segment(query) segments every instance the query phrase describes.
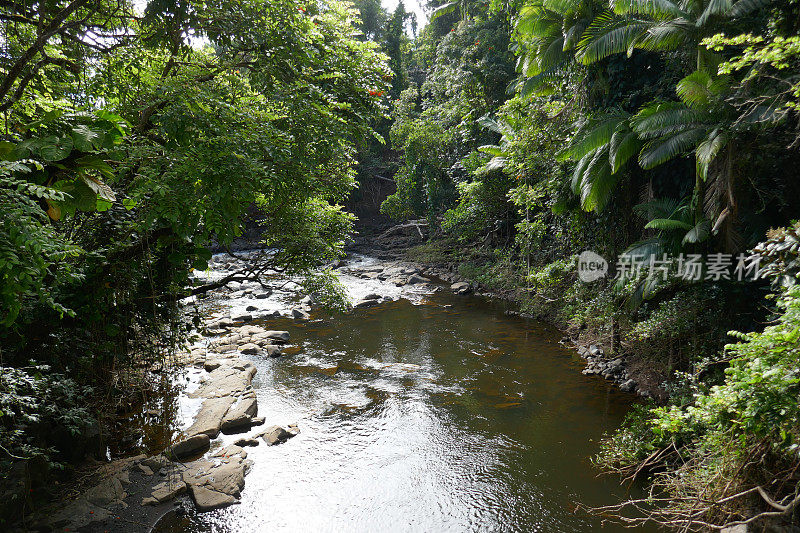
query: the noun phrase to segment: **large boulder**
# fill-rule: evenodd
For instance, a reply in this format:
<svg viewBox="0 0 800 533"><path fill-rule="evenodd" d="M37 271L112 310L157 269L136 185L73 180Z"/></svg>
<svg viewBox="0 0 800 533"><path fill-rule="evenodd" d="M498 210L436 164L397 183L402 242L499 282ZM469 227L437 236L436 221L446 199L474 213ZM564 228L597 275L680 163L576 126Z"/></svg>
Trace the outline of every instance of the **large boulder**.
<svg viewBox="0 0 800 533"><path fill-rule="evenodd" d="M454 283L450 286L451 290L457 294L467 294L471 291L471 287L469 283L463 282Z"/></svg>
<svg viewBox="0 0 800 533"><path fill-rule="evenodd" d="M252 418L258 413L257 400L254 396L242 398L234 405L230 407L221 424L220 428L223 433L233 433L250 427Z"/></svg>
<svg viewBox="0 0 800 533"><path fill-rule="evenodd" d="M194 435L203 434L214 439L219 433L222 422L229 409L236 399L231 396L224 396L217 398L210 398L204 401L193 423L185 432L189 435Z"/></svg>
<svg viewBox="0 0 800 533"><path fill-rule="evenodd" d="M268 339L272 339L277 341L281 341L285 342L289 340L289 331L274 331L270 330L264 332L264 333Z"/></svg>
<svg viewBox="0 0 800 533"><path fill-rule="evenodd" d="M175 443L169 447L166 453L168 457L178 460L182 460L202 453L208 450L210 446L210 438L208 434L204 433L199 433Z"/></svg>
<svg viewBox="0 0 800 533"><path fill-rule="evenodd" d="M271 446L282 443L294 436L295 434L277 425L273 425L265 430L261 435L264 441Z"/></svg>

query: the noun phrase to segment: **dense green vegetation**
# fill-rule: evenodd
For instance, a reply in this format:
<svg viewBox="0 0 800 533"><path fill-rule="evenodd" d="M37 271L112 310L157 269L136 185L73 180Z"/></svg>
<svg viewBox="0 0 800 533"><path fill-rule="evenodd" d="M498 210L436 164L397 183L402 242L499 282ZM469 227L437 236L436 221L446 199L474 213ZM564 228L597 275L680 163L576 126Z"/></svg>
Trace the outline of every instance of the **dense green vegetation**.
<svg viewBox="0 0 800 533"><path fill-rule="evenodd" d="M579 344L601 344L612 357L624 357L641 390L655 397L658 407L644 407L603 448L600 465L654 483L654 501L630 502L612 510L632 519L649 518L675 526L792 520L798 487L798 375L795 271L798 247L796 229L774 231L759 248L770 228L793 227L800 209L797 181L798 25L798 2L628 1L533 0L480 2L430 2L431 21L415 38L409 31L402 58L404 89L393 97L389 153L374 173L395 175L396 189L380 206L383 213L395 219L429 219L434 238L408 253L412 258L456 265L462 275L518 299L524 311L561 324ZM577 255L586 249L597 252L611 263L611 276L585 284L577 278ZM686 274L690 253L705 258L696 280ZM624 276L625 262L639 258L643 268ZM714 275L714 261L728 261L728 275ZM759 332L770 319L777 323L760 333L728 334L729 330ZM753 279L758 263L773 265Z"/></svg>
<svg viewBox="0 0 800 533"><path fill-rule="evenodd" d="M384 112L379 97L391 76L379 48L354 33L355 13L350 5L331 1L323 7L286 1L218 2L147 2L62 0L1 3L0 85L0 363L0 466L6 482L3 507L15 517L48 496L39 483L49 469L64 467L98 443L103 419L123 411L149 383L136 380L138 369L172 351L185 334L175 301L209 287L187 288L191 271L206 269L212 246L225 248L241 233L249 212L257 205L265 246L280 246L279 252L248 271L237 273L231 279L254 279L269 269L300 275L339 255L353 219L338 207L354 187L355 141L373 135L372 125Z"/></svg>
<svg viewBox="0 0 800 533"><path fill-rule="evenodd" d="M306 275L341 253L354 220L339 204L373 207L395 220L427 219L433 238L407 253L417 260L458 264L462 275L516 298L524 311L559 324L580 344L601 344L610 356L622 356L652 401L606 442L597 461L604 467L652 484L654 498L609 509L631 520L649 519L685 527L797 520L800 419L800 294L798 290L800 187L795 177L800 160L800 2L759 0L589 0L429 1L425 27L401 4L390 14L375 0L307 3L284 0L178 1L53 0L46 2L0 2L0 394L0 469L11 474L3 520L17 516L48 495L41 480L86 455L107 418L124 409L141 383L142 369L173 351L186 334L177 301L212 287L193 285L191 271L205 269L213 248L230 247L256 213L264 245L278 251L223 281L257 279L268 271ZM590 249L611 261L611 276L586 284L577 278L578 253ZM730 261L724 277L707 262L696 280L685 276L688 253ZM310 275L306 284L336 304L338 288L324 277ZM612 279L634 257L643 263L637 273ZM758 280L748 268L757 260L764 269Z"/></svg>

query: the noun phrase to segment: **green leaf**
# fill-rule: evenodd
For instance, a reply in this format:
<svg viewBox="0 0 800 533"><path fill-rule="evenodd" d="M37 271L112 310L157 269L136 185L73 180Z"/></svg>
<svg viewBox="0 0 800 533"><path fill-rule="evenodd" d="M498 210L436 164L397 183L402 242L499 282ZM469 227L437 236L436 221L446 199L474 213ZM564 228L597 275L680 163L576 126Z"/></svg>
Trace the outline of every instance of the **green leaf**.
<svg viewBox="0 0 800 533"><path fill-rule="evenodd" d="M711 233L711 222L708 220L704 220L700 222L687 232L682 241L683 244L691 244L704 242L708 239Z"/></svg>
<svg viewBox="0 0 800 533"><path fill-rule="evenodd" d="M60 161L70 155L73 148L73 141L71 136L62 136L60 137L52 136L41 139L37 151L39 156L44 160L50 162Z"/></svg>
<svg viewBox="0 0 800 533"><path fill-rule="evenodd" d="M681 229L687 231L692 229L691 225L680 220L659 218L649 221L645 226L646 229L655 229L665 231Z"/></svg>
<svg viewBox="0 0 800 533"><path fill-rule="evenodd" d="M459 2L450 2L439 7L434 10L430 17L430 22L432 22L438 18L442 16L450 13L456 10L459 6Z"/></svg>

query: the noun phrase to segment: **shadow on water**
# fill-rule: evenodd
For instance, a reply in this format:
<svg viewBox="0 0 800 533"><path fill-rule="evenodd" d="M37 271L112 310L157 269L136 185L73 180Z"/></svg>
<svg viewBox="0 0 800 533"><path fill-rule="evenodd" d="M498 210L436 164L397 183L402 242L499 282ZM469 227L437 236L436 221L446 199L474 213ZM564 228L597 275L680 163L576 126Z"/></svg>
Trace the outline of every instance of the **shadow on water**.
<svg viewBox="0 0 800 533"><path fill-rule="evenodd" d="M301 323L285 320L269 321L269 328L290 330L295 347L293 355L275 359L254 357L260 414L271 424L299 423L301 435L280 446L247 448L254 463L239 505L211 513L164 517L156 532L336 531L455 531L552 532L629 531L573 511L576 500L592 505L613 503L626 494L614 479L599 477L589 462L604 432L617 428L633 400L599 378L582 376L580 358L558 344L559 333L537 322L504 315L501 308L482 299L439 293L417 306L403 300L347 315ZM223 436L225 445L239 436Z"/></svg>

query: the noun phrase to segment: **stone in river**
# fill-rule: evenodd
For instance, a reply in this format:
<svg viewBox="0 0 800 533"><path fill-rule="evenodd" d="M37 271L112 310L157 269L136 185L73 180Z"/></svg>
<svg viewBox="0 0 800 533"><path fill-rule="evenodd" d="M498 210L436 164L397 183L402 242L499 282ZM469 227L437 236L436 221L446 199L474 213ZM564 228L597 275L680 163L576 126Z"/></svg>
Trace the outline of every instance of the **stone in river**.
<svg viewBox="0 0 800 533"><path fill-rule="evenodd" d="M458 294L466 294L471 292L471 287L469 283L463 282L459 282L457 283L453 283L450 287L452 291Z"/></svg>
<svg viewBox="0 0 800 533"><path fill-rule="evenodd" d="M252 321L253 318L251 314L247 313L243 313L239 312L241 313L233 313L230 318L234 322L247 322Z"/></svg>
<svg viewBox="0 0 800 533"><path fill-rule="evenodd" d="M270 445L274 445L282 443L294 436L293 434L280 426L274 425L269 428L261 434L264 441Z"/></svg>
<svg viewBox="0 0 800 533"><path fill-rule="evenodd" d="M301 309L295 308L296 309L292 309L291 314L293 318L305 320L310 318L310 315L305 311Z"/></svg>
<svg viewBox="0 0 800 533"><path fill-rule="evenodd" d="M247 343L240 346L239 349L240 352L246 354L257 354L262 350L258 345L251 343Z"/></svg>
<svg viewBox="0 0 800 533"><path fill-rule="evenodd" d="M271 339L283 341L288 341L290 337L289 332L285 331L270 331L265 331L265 336Z"/></svg>
<svg viewBox="0 0 800 533"><path fill-rule="evenodd" d="M210 443L210 438L206 433L191 436L172 445L168 450L167 455L177 460L181 460L208 450Z"/></svg>

